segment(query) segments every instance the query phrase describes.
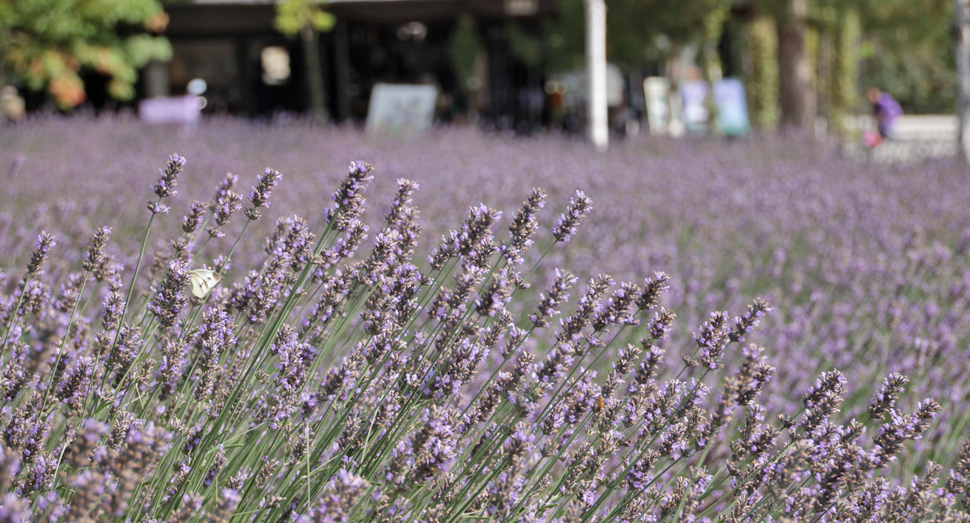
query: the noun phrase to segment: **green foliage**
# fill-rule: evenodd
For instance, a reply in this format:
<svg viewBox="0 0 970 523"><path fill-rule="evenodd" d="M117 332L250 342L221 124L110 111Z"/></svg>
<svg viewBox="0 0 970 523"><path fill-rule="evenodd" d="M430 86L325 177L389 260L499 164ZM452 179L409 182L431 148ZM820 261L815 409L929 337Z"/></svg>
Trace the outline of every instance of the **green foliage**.
<svg viewBox="0 0 970 523"><path fill-rule="evenodd" d="M558 6L558 18L554 20L546 20L543 24L543 36L545 55L545 65L548 71L553 72L575 69L583 66L585 49L585 29L583 0L560 0ZM607 15L608 24L612 16L608 10ZM608 38L612 37L612 31L609 31Z"/></svg>
<svg viewBox="0 0 970 523"><path fill-rule="evenodd" d="M318 32L326 32L332 29L336 22L335 16L323 10L324 1L318 0L284 0L276 4L277 15L274 21L274 27L282 33L291 37L296 36L304 27L308 26Z"/></svg>
<svg viewBox="0 0 970 523"><path fill-rule="evenodd" d="M462 86L467 86L470 79L475 78L475 66L478 55L484 50L484 43L478 33L474 18L469 15L461 15L458 20L456 26L451 36L449 47L449 56L451 63Z"/></svg>
<svg viewBox="0 0 970 523"><path fill-rule="evenodd" d="M542 41L534 37L523 29L519 24L513 21L506 24L506 33L512 55L526 65L530 67L537 66L543 57Z"/></svg>
<svg viewBox="0 0 970 523"><path fill-rule="evenodd" d="M703 24L712 9L718 8L726 2L719 0L606 0L608 10L607 14L608 34L608 57L613 62L626 67L636 68L651 64L662 63L677 46L695 39L702 34Z"/></svg>
<svg viewBox="0 0 970 523"><path fill-rule="evenodd" d="M723 4L722 0L606 0L607 10L607 55L609 61L625 67L636 68L664 62L678 45L692 40L697 36L712 3ZM585 29L583 0L560 0L557 20L544 24L543 29L547 68L552 71L560 71L582 67L585 49L584 41Z"/></svg>
<svg viewBox="0 0 970 523"><path fill-rule="evenodd" d="M731 1L726 0L704 0L702 4L704 15L702 21L702 62L705 80L712 84L722 77L722 67L717 50L717 46L722 36L725 23L729 17Z"/></svg>
<svg viewBox="0 0 970 523"><path fill-rule="evenodd" d="M110 95L119 100L130 100L135 94L133 86L137 79L137 70L152 60L168 60L171 56L171 48L166 38L141 32L132 34L131 27L141 26L153 32L163 31L168 21L158 0L120 0L110 1L66 0L0 0L0 65L5 73L11 73L33 90L47 89L61 108L68 109L84 101L86 96L79 72L88 69L110 77L108 88Z"/></svg>
<svg viewBox="0 0 970 523"><path fill-rule="evenodd" d="M318 33L331 30L336 23L336 18L322 9L324 2L320 0L282 0L276 4L276 17L273 22L276 29L291 38L299 35L303 41L307 85L310 96L310 108L315 120L322 124L327 121L326 104L326 95L321 78L320 71L322 70L318 44Z"/></svg>
<svg viewBox="0 0 970 523"><path fill-rule="evenodd" d="M820 38L831 38L833 49L831 75L820 88L836 113L863 109L857 103L867 85L877 86L896 97L907 112L951 112L955 97L954 71L950 30L953 16L951 0L928 0L921 3L908 0L810 0L808 22ZM663 63L681 44L702 43L700 58L706 72L715 76L718 68L716 50L731 3L721 0L607 0L607 51L610 62L634 69ZM752 104L752 119L757 125L771 126L777 118L777 93L769 95L769 90L777 88L777 65L768 65L769 60L777 60L775 30L771 19L777 18L779 3L773 0L755 0L752 4L758 21L749 25L748 50L755 70L746 81ZM557 71L582 67L584 54L584 0L559 0L558 18L543 25L543 62L548 70ZM862 59L862 85L858 84L859 73L856 63Z"/></svg>
<svg viewBox="0 0 970 523"><path fill-rule="evenodd" d="M747 51L751 58L751 70L746 82L746 89L751 122L756 127L764 129L775 127L779 117L778 94L777 32L773 19L762 15L748 23L746 34Z"/></svg>
<svg viewBox="0 0 970 523"><path fill-rule="evenodd" d="M902 0L866 0L860 2L865 43L862 50L865 66L864 81L867 86L876 86L894 96L907 112L926 113L949 113L953 111L956 93L951 28L953 21L953 0L927 0L919 2L909 2Z"/></svg>
<svg viewBox="0 0 970 523"><path fill-rule="evenodd" d="M839 67L852 67L848 62L840 64L839 60L864 60L862 85L853 87L853 95L860 98L864 89L869 86L877 87L893 95L907 112L924 113L952 113L955 97L955 76L950 29L953 21L952 0L929 0L918 2L903 0L813 0L810 16L813 26L823 33L831 35L836 48L841 48L852 56L841 57L833 55L833 76L849 74L839 72ZM856 12L861 26L861 48L858 42L844 48L845 31L856 31L846 26L856 23L851 20ZM832 78L832 110L841 110L837 82L845 81Z"/></svg>
<svg viewBox="0 0 970 523"><path fill-rule="evenodd" d="M845 117L851 115L859 98L858 71L857 65L859 57L860 23L858 13L853 9L848 9L840 19L840 23L833 37L834 47L832 57L832 73L829 90L830 100L830 119L829 124L836 134L845 135L847 131Z"/></svg>

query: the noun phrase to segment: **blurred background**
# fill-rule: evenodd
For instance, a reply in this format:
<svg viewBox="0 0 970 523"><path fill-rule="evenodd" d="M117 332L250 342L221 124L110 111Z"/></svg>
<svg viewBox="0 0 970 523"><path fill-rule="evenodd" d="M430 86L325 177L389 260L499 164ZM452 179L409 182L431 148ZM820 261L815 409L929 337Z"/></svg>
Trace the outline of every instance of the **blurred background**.
<svg viewBox="0 0 970 523"><path fill-rule="evenodd" d="M0 77L5 115L13 121L32 111L88 108L98 111L137 110L144 100L176 100L175 104L140 106L163 120L194 120L193 111L261 118L288 113L310 114L321 123L364 123L372 106L372 93L376 84L432 86L435 92L429 118L436 124L472 125L521 133L554 130L582 133L588 126L587 18L589 0L510 0L183 0L1 0L0 5ZM896 98L905 113L946 115L937 127L951 134L956 124L957 70L954 54L960 51L960 0L605 0L606 102L610 135L735 133L790 127L815 135L851 136L865 127L858 118L873 114L865 90L874 86ZM180 100L187 100L189 115L178 113Z"/></svg>

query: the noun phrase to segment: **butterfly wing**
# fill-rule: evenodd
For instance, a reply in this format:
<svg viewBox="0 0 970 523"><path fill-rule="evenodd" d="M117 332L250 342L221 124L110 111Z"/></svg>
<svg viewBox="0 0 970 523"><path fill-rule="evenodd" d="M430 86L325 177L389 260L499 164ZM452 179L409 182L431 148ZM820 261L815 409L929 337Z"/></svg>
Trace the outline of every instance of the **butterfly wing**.
<svg viewBox="0 0 970 523"><path fill-rule="evenodd" d="M196 269L189 272L192 294L198 298L204 298L221 279L220 274L208 269Z"/></svg>
<svg viewBox="0 0 970 523"><path fill-rule="evenodd" d="M200 298L206 296L201 283L201 278L190 275L191 292L195 297Z"/></svg>

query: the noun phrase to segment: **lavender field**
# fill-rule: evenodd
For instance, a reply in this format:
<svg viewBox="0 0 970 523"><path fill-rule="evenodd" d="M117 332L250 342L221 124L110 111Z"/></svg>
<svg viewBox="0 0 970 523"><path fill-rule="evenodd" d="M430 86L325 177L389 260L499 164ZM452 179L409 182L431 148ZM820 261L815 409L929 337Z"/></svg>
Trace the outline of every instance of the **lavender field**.
<svg viewBox="0 0 970 523"><path fill-rule="evenodd" d="M0 394L0 522L375 521L970 521L970 171L944 159L910 166L852 162L827 145L771 136L730 142L644 139L622 142L603 155L570 136L515 138L447 128L415 141L370 140L355 129L317 129L298 121L262 125L228 118L205 121L192 133L143 125L130 117L45 117L0 129Z"/></svg>

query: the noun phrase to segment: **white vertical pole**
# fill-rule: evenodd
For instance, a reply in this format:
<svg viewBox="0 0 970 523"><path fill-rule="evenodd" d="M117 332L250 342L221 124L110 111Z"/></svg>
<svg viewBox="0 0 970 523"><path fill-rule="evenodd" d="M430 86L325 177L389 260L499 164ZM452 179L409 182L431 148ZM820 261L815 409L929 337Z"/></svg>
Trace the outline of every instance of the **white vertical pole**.
<svg viewBox="0 0 970 523"><path fill-rule="evenodd" d="M954 55L957 73L957 105L956 110L959 122L958 143L958 151L963 157L965 161L970 162L970 0L954 0L957 35Z"/></svg>
<svg viewBox="0 0 970 523"><path fill-rule="evenodd" d="M608 147L609 136L608 131L607 75L606 50L606 6L604 0L585 0L586 12L586 57L588 84L588 99L587 114L589 125L589 137L598 151L605 151Z"/></svg>

